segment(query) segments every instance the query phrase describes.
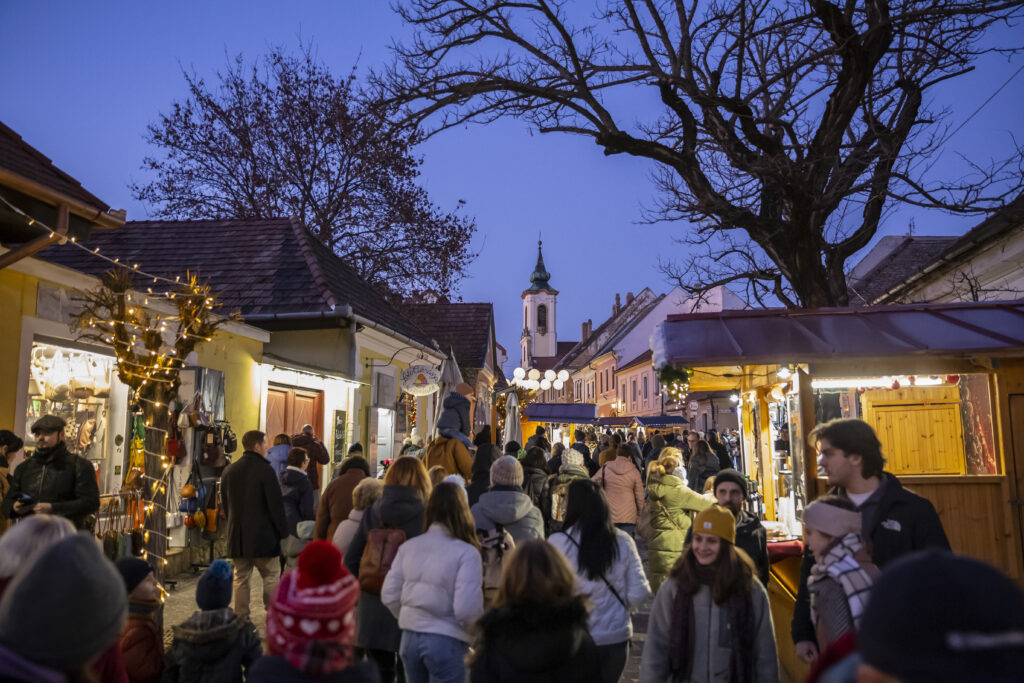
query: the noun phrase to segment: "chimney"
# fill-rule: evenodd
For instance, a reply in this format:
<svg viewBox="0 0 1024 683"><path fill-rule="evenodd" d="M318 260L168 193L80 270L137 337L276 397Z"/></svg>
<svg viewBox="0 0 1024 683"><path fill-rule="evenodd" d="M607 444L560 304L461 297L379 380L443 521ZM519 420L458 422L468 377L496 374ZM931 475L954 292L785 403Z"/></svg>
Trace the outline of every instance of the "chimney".
<svg viewBox="0 0 1024 683"><path fill-rule="evenodd" d="M589 338L592 330L592 320L588 319L588 320L582 323L581 330L581 341L584 341Z"/></svg>
<svg viewBox="0 0 1024 683"><path fill-rule="evenodd" d="M620 294L616 293L615 298L615 302L612 309L613 315L617 315L621 309L621 301Z"/></svg>
<svg viewBox="0 0 1024 683"><path fill-rule="evenodd" d="M626 304L627 306L631 304L634 299L634 295L632 292L628 292L626 296Z"/></svg>

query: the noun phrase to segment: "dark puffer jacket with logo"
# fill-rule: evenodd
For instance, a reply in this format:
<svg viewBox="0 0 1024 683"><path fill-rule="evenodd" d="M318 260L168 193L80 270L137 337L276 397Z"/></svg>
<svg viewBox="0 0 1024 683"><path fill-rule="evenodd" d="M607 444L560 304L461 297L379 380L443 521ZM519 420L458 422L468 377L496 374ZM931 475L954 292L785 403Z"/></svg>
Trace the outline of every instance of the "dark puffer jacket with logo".
<svg viewBox="0 0 1024 683"><path fill-rule="evenodd" d="M63 441L51 449L39 449L16 469L11 486L3 500L0 510L4 516L10 519L17 517L13 510L14 503L20 500L23 494L29 495L37 502L51 503L53 514L68 518L79 529L89 528L99 508L99 492L94 469L88 461L69 452Z"/></svg>

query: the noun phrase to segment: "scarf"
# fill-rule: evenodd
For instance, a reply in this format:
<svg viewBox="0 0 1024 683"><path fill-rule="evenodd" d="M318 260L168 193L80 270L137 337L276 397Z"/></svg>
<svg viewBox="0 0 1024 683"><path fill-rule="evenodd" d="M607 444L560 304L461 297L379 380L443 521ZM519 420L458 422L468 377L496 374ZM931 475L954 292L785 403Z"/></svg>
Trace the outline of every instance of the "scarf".
<svg viewBox="0 0 1024 683"><path fill-rule="evenodd" d="M719 618L728 618L731 625L730 672L729 683L748 683L753 680L754 629L749 591L744 591L740 594L734 595L718 608L724 613ZM693 635L694 629L693 598L695 593L687 593L679 583L678 579L674 579L678 584L673 607L669 642L670 670L674 677L690 678L694 640ZM711 588L715 575L716 565L702 566L698 564L696 578L700 584Z"/></svg>
<svg viewBox="0 0 1024 683"><path fill-rule="evenodd" d="M815 582L827 577L831 578L839 583L846 596L854 626L859 628L859 622L864 610L872 584L872 580L855 557L863 548L860 536L855 533L849 533L836 541L824 556L813 565L808 582L809 587ZM815 594L811 592L811 614L813 622L818 622Z"/></svg>

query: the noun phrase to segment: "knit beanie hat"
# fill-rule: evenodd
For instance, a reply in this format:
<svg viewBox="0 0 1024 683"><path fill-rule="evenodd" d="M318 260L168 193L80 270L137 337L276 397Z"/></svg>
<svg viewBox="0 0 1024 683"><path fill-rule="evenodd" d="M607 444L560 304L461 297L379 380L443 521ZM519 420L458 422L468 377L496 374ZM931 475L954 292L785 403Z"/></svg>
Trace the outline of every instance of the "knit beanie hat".
<svg viewBox="0 0 1024 683"><path fill-rule="evenodd" d="M120 573L128 594L130 594L153 570L149 563L139 558L133 557L127 557L117 560L116 565L117 569Z"/></svg>
<svg viewBox="0 0 1024 683"><path fill-rule="evenodd" d="M888 566L874 584L858 631L858 648L867 664L906 683L969 681L1003 682L1019 681L1024 670L1024 594L1013 581L991 566L971 558L956 556L944 551L928 550L902 558Z"/></svg>
<svg viewBox="0 0 1024 683"><path fill-rule="evenodd" d="M714 474L715 480L714 486L716 491L719 484L726 482L736 483L739 487L745 499L748 497L748 487L746 479L743 474L732 468L726 468Z"/></svg>
<svg viewBox="0 0 1024 683"><path fill-rule="evenodd" d="M196 602L200 610L216 610L228 607L232 597L232 590L233 570L230 564L224 559L215 559L201 577L196 588Z"/></svg>
<svg viewBox="0 0 1024 683"><path fill-rule="evenodd" d="M560 469L563 469L567 466L574 465L580 467L582 467L584 463L584 457L582 453L575 449L568 449L562 453L562 464Z"/></svg>
<svg viewBox="0 0 1024 683"><path fill-rule="evenodd" d="M81 532L60 540L45 551L9 585L0 601L0 643L22 657L41 666L67 672L85 664L118 640L126 618L128 601L121 576L110 561L105 558L91 533Z"/></svg>
<svg viewBox="0 0 1024 683"><path fill-rule="evenodd" d="M736 526L735 516L729 510L718 505L713 505L697 514L693 524L693 532L713 535L735 544Z"/></svg>
<svg viewBox="0 0 1024 683"><path fill-rule="evenodd" d="M664 437L659 434L655 434L651 439L652 449L659 451L666 446L666 442Z"/></svg>
<svg viewBox="0 0 1024 683"><path fill-rule="evenodd" d="M835 538L842 538L851 533L861 535L863 527L861 513L856 511L846 509L820 501L815 501L808 505L804 512L803 519L805 526L809 527Z"/></svg>
<svg viewBox="0 0 1024 683"><path fill-rule="evenodd" d="M276 589L267 614L267 641L270 654L283 656L293 667L313 676L325 676L345 669L354 662L355 615L353 611L359 597L358 582L343 565L341 552L330 541L311 541L298 556L298 568L283 575Z"/></svg>
<svg viewBox="0 0 1024 683"><path fill-rule="evenodd" d="M509 455L505 455L495 460L490 469L490 480L492 485L521 486L524 478L522 467L517 459Z"/></svg>

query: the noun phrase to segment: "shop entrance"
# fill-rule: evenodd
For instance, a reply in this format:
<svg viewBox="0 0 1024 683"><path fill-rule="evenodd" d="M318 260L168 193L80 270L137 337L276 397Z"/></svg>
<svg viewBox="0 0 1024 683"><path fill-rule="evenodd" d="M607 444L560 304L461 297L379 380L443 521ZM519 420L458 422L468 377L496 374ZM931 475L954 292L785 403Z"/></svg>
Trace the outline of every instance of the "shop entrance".
<svg viewBox="0 0 1024 683"><path fill-rule="evenodd" d="M394 455L395 411L383 408L377 408L377 446L378 462L393 459Z"/></svg>
<svg viewBox="0 0 1024 683"><path fill-rule="evenodd" d="M291 436L299 433L304 425L309 424L313 425L315 435L322 440L326 437L322 433L323 419L323 392L307 390L270 384L267 390L266 433L270 439L280 433L285 433Z"/></svg>

